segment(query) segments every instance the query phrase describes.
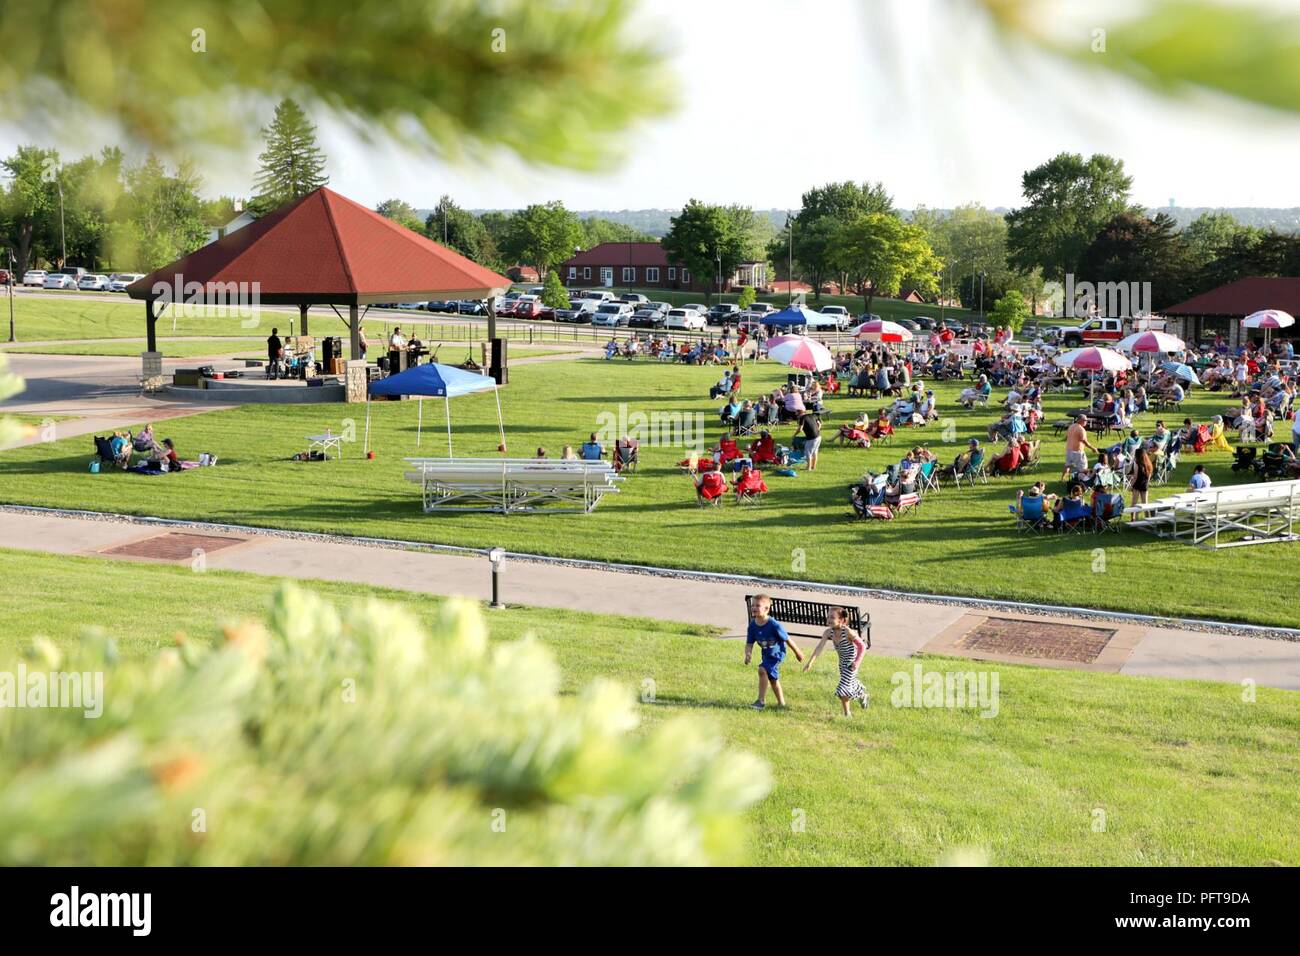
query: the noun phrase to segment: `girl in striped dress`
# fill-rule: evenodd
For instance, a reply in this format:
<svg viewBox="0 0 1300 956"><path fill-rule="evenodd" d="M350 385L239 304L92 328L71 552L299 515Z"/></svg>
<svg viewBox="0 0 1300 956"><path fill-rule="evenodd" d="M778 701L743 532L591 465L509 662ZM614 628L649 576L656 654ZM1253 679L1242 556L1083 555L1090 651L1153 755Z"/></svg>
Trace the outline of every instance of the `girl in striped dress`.
<svg viewBox="0 0 1300 956"><path fill-rule="evenodd" d="M839 658L839 682L835 693L841 704L844 716L850 716L850 702L856 700L864 709L869 701L869 694L857 675L866 646L860 636L847 626L848 614L843 608L832 608L828 615L827 628L803 669L807 673L828 642L833 642Z"/></svg>

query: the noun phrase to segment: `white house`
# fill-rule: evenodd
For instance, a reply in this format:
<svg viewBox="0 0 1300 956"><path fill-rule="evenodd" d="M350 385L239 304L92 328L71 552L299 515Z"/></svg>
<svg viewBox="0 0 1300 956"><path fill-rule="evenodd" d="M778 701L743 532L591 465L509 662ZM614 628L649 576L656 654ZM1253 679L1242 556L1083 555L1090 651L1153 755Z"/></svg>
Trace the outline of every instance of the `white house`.
<svg viewBox="0 0 1300 956"><path fill-rule="evenodd" d="M208 235L208 243L211 243L250 224L257 218L245 210L225 225L211 228Z"/></svg>

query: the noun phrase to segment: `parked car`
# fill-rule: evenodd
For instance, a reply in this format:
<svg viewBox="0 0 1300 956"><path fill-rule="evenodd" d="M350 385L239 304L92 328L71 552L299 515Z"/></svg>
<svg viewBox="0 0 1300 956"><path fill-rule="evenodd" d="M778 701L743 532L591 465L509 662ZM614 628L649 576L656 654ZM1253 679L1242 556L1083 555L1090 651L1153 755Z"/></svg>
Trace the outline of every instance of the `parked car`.
<svg viewBox="0 0 1300 956"><path fill-rule="evenodd" d="M431 300L425 303L425 310L431 312L446 313L456 311L456 304L454 301L440 300Z"/></svg>
<svg viewBox="0 0 1300 956"><path fill-rule="evenodd" d="M79 278L59 272L46 275L42 288L47 289L77 290Z"/></svg>
<svg viewBox="0 0 1300 956"><path fill-rule="evenodd" d="M843 330L847 330L854 324L852 315L845 306L828 305L821 309L821 314L834 320L838 329Z"/></svg>
<svg viewBox="0 0 1300 956"><path fill-rule="evenodd" d="M624 302L609 302L599 305L592 317L592 324L604 327L616 327L629 325L633 312L633 308L631 304Z"/></svg>
<svg viewBox="0 0 1300 956"><path fill-rule="evenodd" d="M125 292L128 286L138 280L144 277L144 274L126 273L115 273L109 276L109 285L110 291L117 292Z"/></svg>
<svg viewBox="0 0 1300 956"><path fill-rule="evenodd" d="M644 308L636 311L628 322L631 327L656 329L665 327L666 321L666 310L662 311L654 308Z"/></svg>
<svg viewBox="0 0 1300 956"><path fill-rule="evenodd" d="M42 287L48 274L45 270L31 269L24 273L22 284L26 286Z"/></svg>
<svg viewBox="0 0 1300 956"><path fill-rule="evenodd" d="M11 284L11 276L8 270L0 269L0 285L7 286Z"/></svg>
<svg viewBox="0 0 1300 956"><path fill-rule="evenodd" d="M606 289L590 289L580 291L578 294L581 299L588 300L593 300L598 303L610 301L614 301L616 297L613 292Z"/></svg>
<svg viewBox="0 0 1300 956"><path fill-rule="evenodd" d="M403 302L395 304L397 308L403 310L423 310L428 303L415 301L416 302Z"/></svg>
<svg viewBox="0 0 1300 956"><path fill-rule="evenodd" d="M707 324L703 314L699 310L692 308L673 308L667 314L665 326L669 330L690 331L697 331L705 329Z"/></svg>
<svg viewBox="0 0 1300 956"><path fill-rule="evenodd" d="M911 321L922 330L927 331L933 330L937 324L937 320L930 317L922 316L916 316Z"/></svg>
<svg viewBox="0 0 1300 956"><path fill-rule="evenodd" d="M712 325L721 325L735 322L741 311L740 307L734 303L718 303L708 310L706 321Z"/></svg>
<svg viewBox="0 0 1300 956"><path fill-rule="evenodd" d="M536 320L542 318L542 313L546 308L538 297L530 297L519 300L513 314L515 318ZM553 317L553 310L550 310L550 317Z"/></svg>
<svg viewBox="0 0 1300 956"><path fill-rule="evenodd" d="M572 301L568 309L556 309L554 315L554 321L558 323L562 322L580 324L586 324L592 322L592 317L597 307L603 303L591 299L579 298Z"/></svg>
<svg viewBox="0 0 1300 956"><path fill-rule="evenodd" d="M634 310L644 305L650 303L648 297L642 294L634 293L626 293L618 297L618 301L631 305Z"/></svg>
<svg viewBox="0 0 1300 956"><path fill-rule="evenodd" d="M485 310L484 301L478 300L460 300L456 302L456 313L463 315L479 315L484 314Z"/></svg>
<svg viewBox="0 0 1300 956"><path fill-rule="evenodd" d="M923 331L918 322L912 319L905 318L895 319L895 323L901 326L914 334Z"/></svg>
<svg viewBox="0 0 1300 956"><path fill-rule="evenodd" d="M831 313L808 310L807 321L807 329L823 331L837 330L841 328L841 321L848 317Z"/></svg>
<svg viewBox="0 0 1300 956"><path fill-rule="evenodd" d="M751 304L748 311L756 315L760 316L775 312L780 311L776 306L770 303L762 302L756 302Z"/></svg>
<svg viewBox="0 0 1300 956"><path fill-rule="evenodd" d="M110 281L108 275L88 273L79 279L77 287L82 291L109 291L110 287Z"/></svg>
<svg viewBox="0 0 1300 956"><path fill-rule="evenodd" d="M706 305L699 303L688 303L680 307L687 310L693 310L699 313L701 317L707 316L708 308Z"/></svg>

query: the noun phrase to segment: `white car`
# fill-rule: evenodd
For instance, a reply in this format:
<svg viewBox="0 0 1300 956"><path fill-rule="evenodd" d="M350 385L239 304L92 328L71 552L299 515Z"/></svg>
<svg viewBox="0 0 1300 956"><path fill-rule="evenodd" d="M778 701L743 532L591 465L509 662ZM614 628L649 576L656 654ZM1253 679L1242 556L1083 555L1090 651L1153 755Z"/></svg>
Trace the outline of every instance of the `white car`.
<svg viewBox="0 0 1300 956"><path fill-rule="evenodd" d="M22 284L26 286L42 287L48 274L45 270L33 269L28 271L24 274Z"/></svg>
<svg viewBox="0 0 1300 956"><path fill-rule="evenodd" d="M83 276L77 284L77 288L82 291L110 291L111 288L109 276L94 273Z"/></svg>
<svg viewBox="0 0 1300 956"><path fill-rule="evenodd" d="M841 328L841 320L847 317L825 312L818 312L808 309L807 320L807 330L832 331Z"/></svg>
<svg viewBox="0 0 1300 956"><path fill-rule="evenodd" d="M76 277L69 275L58 273L47 275L43 283L43 289L65 289L76 290L78 287L78 281Z"/></svg>
<svg viewBox="0 0 1300 956"><path fill-rule="evenodd" d="M620 302L606 302L598 306L591 319L593 326L616 327L629 325L634 311L631 304Z"/></svg>
<svg viewBox="0 0 1300 956"><path fill-rule="evenodd" d="M705 329L707 324L704 315L694 308L674 308L668 312L665 325L666 329L685 331L700 331Z"/></svg>
<svg viewBox="0 0 1300 956"><path fill-rule="evenodd" d="M117 273L109 277L110 282L109 285L110 291L117 292L125 292L128 286L134 282L144 277L144 274L124 273Z"/></svg>

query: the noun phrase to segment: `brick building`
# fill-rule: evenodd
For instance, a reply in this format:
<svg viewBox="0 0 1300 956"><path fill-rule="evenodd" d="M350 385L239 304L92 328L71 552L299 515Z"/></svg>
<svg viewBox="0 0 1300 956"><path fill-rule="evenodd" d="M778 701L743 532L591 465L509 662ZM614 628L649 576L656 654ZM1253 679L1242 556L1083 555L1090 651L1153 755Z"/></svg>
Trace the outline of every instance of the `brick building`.
<svg viewBox="0 0 1300 956"><path fill-rule="evenodd" d="M703 292L717 292L717 275L695 276L682 263L670 262L661 244L657 242L606 242L577 254L559 265L560 277L567 287L643 288ZM724 277L724 290L731 292L749 284L761 290L767 287L767 263L757 262L740 263L731 275Z"/></svg>

